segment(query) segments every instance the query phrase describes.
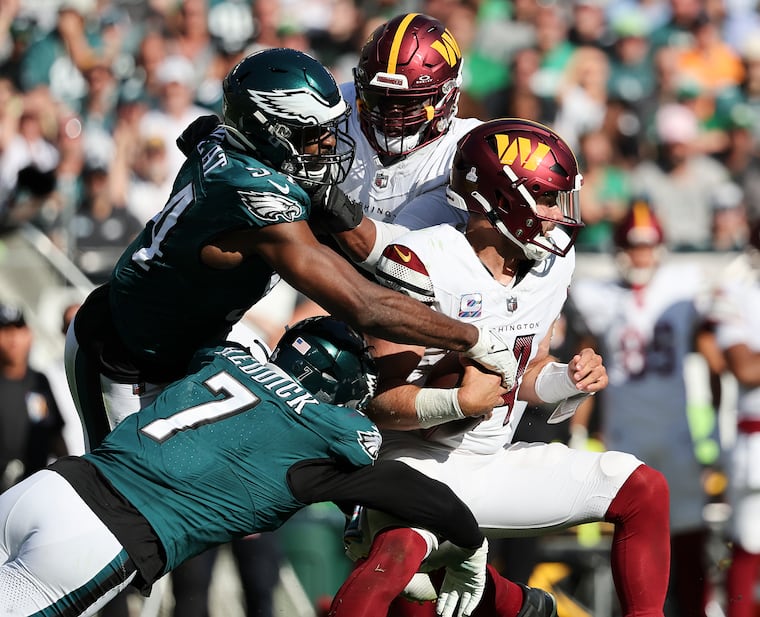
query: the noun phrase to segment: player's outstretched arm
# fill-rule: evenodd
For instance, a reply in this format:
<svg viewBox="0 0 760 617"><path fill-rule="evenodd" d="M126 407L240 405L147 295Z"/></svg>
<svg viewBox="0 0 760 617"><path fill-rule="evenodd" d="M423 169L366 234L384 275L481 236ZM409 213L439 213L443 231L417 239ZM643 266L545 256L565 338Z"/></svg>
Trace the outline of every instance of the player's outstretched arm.
<svg viewBox="0 0 760 617"><path fill-rule="evenodd" d="M481 547L484 538L471 511L448 486L421 473L399 461L378 461L374 465L358 468L349 468L330 459L307 461L294 465L288 473L288 482L295 497L300 501L307 504L323 501L332 501L350 513L356 504L384 512L411 524L426 529L462 548L475 550Z"/></svg>
<svg viewBox="0 0 760 617"><path fill-rule="evenodd" d="M252 232L242 240L253 244L240 249L247 252L254 251L260 255L292 286L316 302L334 316L345 321L365 333L397 342L415 344L465 352L468 356L500 374L510 387L514 384L516 367L513 353L491 333L448 317L408 297L369 281L361 275L342 257L316 240L306 222L299 221L269 226Z"/></svg>

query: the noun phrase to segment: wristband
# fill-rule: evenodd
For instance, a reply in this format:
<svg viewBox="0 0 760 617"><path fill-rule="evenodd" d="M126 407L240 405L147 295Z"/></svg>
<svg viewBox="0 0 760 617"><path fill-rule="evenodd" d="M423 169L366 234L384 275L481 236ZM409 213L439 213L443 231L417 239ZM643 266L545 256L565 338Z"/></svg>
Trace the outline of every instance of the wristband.
<svg viewBox="0 0 760 617"><path fill-rule="evenodd" d="M543 401L547 403L556 403L576 395L580 393L575 384L568 374L568 364L554 362L550 362L543 367L536 379L534 388L537 396Z"/></svg>
<svg viewBox="0 0 760 617"><path fill-rule="evenodd" d="M415 409L420 428L429 428L450 421L464 418L458 400L458 394L459 388L444 389L440 388L422 388L415 397Z"/></svg>

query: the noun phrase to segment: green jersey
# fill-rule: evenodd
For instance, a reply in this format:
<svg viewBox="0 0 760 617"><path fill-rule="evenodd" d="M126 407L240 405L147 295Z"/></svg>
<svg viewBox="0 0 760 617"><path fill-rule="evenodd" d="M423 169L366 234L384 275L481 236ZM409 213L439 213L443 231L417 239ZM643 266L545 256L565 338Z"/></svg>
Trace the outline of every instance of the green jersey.
<svg viewBox="0 0 760 617"><path fill-rule="evenodd" d="M352 409L318 402L309 392L272 364L261 364L240 347L217 347L203 349L193 358L190 375L166 388L153 404L123 420L92 453L83 456L148 520L167 554L164 573L206 549L254 532L276 529L305 504L294 497L286 477L290 468L304 460L333 459L357 468L371 464L376 457L381 441L379 430L367 417Z"/></svg>
<svg viewBox="0 0 760 617"><path fill-rule="evenodd" d="M137 363L157 364L177 376L183 374L194 351L210 342L221 339L249 308L265 295L278 278L269 265L254 253L236 267L223 270L207 267L201 260L201 249L218 236L229 231L261 228L270 225L308 219L310 202L306 192L287 176L277 172L243 152L229 147L219 130L193 150L178 175L166 206L147 225L118 261L111 278L109 299L113 322L121 340Z"/></svg>

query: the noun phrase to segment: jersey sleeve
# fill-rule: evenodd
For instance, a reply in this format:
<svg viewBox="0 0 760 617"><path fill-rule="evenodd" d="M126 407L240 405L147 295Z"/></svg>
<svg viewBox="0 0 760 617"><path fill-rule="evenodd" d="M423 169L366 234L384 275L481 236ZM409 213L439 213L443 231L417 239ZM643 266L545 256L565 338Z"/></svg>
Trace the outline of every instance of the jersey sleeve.
<svg viewBox="0 0 760 617"><path fill-rule="evenodd" d="M425 528L461 547L474 548L481 545L483 537L473 514L448 486L430 478L399 461L381 461L372 466L355 469L343 469L333 461L306 461L292 467L288 474L288 482L295 497L303 503L313 503L323 501L332 501L346 510L356 504L382 511L406 521L411 525Z"/></svg>
<svg viewBox="0 0 760 617"><path fill-rule="evenodd" d="M330 455L336 459L345 462L354 467L358 467L371 464L377 459L382 441L380 431L368 417L355 410L345 407L331 406L331 412L322 410L320 414L321 421L328 421L333 426L326 433L329 444L328 449Z"/></svg>
<svg viewBox="0 0 760 617"><path fill-rule="evenodd" d="M264 227L273 224L294 222L308 219L310 210L310 200L305 191L288 177L265 166L250 157L235 158L239 155L230 155L229 165L217 168L207 173L205 186L207 201L213 201L215 208L226 213L224 218L235 217L244 226Z"/></svg>

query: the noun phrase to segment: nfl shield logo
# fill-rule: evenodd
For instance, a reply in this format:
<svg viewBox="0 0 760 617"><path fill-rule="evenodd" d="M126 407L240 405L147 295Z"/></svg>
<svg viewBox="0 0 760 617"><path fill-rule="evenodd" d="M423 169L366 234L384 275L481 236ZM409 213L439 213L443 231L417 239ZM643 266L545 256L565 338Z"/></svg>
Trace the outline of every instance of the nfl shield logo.
<svg viewBox="0 0 760 617"><path fill-rule="evenodd" d="M507 299L507 310L511 313L517 310L518 307L517 298L513 296L512 296Z"/></svg>
<svg viewBox="0 0 760 617"><path fill-rule="evenodd" d="M375 174L374 181L374 185L378 188L383 188L387 187L389 177L387 171L379 171Z"/></svg>

